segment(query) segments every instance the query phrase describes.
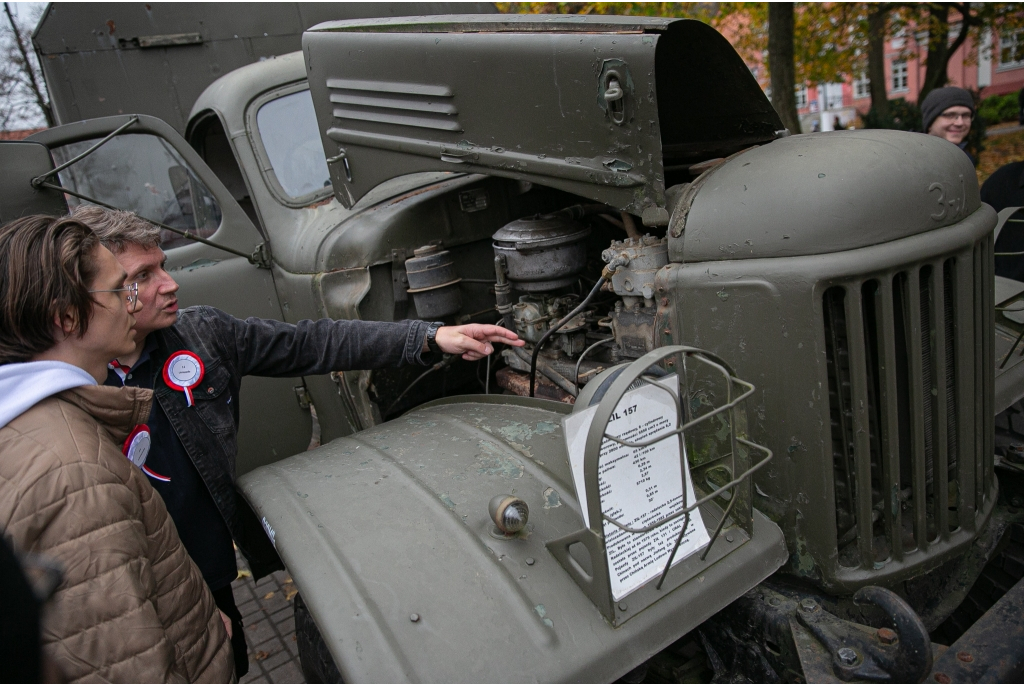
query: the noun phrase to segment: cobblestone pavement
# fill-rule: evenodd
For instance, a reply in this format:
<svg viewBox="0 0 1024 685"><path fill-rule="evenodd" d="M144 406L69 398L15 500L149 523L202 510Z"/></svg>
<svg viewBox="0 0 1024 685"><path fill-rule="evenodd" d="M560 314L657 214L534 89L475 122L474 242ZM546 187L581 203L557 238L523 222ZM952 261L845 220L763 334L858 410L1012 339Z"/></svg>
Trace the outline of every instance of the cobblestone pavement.
<svg viewBox="0 0 1024 685"><path fill-rule="evenodd" d="M251 575L241 555L236 552L240 576L232 585L234 596L243 618L249 650L248 654L250 667L249 673L241 679L240 683L305 683L299 664L293 612L293 599L297 591L287 571L280 571L262 579L254 585Z"/></svg>

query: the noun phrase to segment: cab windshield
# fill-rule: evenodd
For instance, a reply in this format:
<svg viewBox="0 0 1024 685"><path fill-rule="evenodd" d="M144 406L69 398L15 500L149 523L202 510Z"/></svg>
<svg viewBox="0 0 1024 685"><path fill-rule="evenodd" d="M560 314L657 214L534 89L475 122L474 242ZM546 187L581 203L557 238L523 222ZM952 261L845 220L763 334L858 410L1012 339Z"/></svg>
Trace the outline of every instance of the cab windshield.
<svg viewBox="0 0 1024 685"><path fill-rule="evenodd" d="M301 90L270 101L260 107L256 117L258 132L272 167L271 172L277 180L283 192L291 199L305 198L331 186L328 168L320 137L312 100L309 90Z"/></svg>

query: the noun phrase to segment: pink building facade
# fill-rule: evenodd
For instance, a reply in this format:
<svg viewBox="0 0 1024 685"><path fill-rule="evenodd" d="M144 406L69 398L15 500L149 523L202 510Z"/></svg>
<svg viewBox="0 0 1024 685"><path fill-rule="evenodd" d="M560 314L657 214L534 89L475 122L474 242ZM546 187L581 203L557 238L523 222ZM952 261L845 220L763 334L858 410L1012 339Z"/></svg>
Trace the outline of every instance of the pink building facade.
<svg viewBox="0 0 1024 685"><path fill-rule="evenodd" d="M1001 36L988 29L979 47L969 38L953 55L947 65L949 85L980 91L982 98L1016 92L1024 86L1024 60L1016 60L1024 43L1024 32ZM812 85L797 90L797 104L803 130L832 130L836 116L844 128L853 124L857 117L871 109L869 82L863 74L840 83ZM908 28L886 42L885 61L886 89L889 99L903 98L915 103L925 76L927 52L927 31L914 32ZM951 28L951 41L960 29L954 24Z"/></svg>

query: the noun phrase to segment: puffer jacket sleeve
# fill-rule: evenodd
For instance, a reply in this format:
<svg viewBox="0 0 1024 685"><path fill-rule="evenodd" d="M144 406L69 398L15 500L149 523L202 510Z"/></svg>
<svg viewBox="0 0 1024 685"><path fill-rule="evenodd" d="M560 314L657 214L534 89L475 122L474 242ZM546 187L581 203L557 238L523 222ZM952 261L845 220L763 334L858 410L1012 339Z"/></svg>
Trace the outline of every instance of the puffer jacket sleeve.
<svg viewBox="0 0 1024 685"><path fill-rule="evenodd" d="M54 559L63 566L64 580L54 596L43 624L43 647L69 682L223 682L232 678L230 646L209 592L180 542L164 504L139 470L121 455L95 423L90 432L74 430L77 455L72 458L49 445L43 432L18 434L9 427L0 449L5 455L21 454L26 458L0 460L0 526L16 548Z"/></svg>

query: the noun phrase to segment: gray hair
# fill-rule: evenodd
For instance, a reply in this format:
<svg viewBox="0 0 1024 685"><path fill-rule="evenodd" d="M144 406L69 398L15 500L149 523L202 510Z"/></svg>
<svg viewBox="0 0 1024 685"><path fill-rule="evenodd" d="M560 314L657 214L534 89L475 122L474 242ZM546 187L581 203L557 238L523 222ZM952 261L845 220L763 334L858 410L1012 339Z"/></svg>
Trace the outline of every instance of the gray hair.
<svg viewBox="0 0 1024 685"><path fill-rule="evenodd" d="M71 213L71 217L91 227L103 245L116 254L122 253L132 244L145 248L159 247L161 240L160 230L146 220L131 212L123 210L110 210L99 206L82 204L75 207Z"/></svg>

